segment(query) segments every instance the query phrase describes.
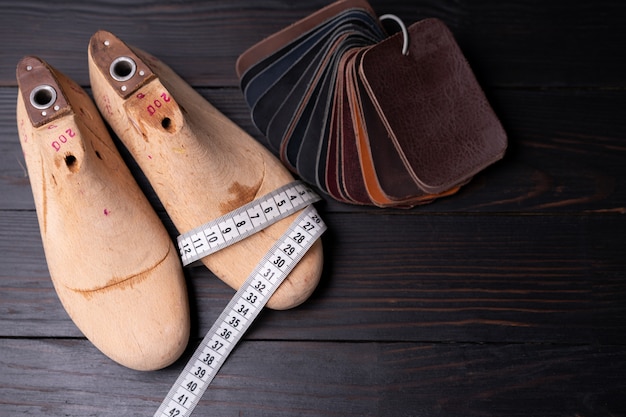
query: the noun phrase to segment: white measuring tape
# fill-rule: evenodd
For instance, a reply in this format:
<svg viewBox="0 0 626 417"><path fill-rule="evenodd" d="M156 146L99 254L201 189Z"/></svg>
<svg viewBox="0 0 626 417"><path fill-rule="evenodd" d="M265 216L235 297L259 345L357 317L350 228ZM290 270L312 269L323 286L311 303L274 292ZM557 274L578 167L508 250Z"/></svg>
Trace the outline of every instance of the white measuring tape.
<svg viewBox="0 0 626 417"><path fill-rule="evenodd" d="M230 353L278 287L310 248L327 228L313 206L309 205L302 212L257 265L220 315L190 359L156 412L153 417L185 417L190 415L213 379ZM234 217L245 212L249 217L248 221L253 224L253 228L256 232L299 209L288 209L277 219L273 217L255 227L248 211L253 208L252 214L260 213L254 207L271 207L280 212L280 208L288 203L294 207L306 206L312 201L316 201L320 198L301 183L292 183L256 200L244 207L191 232L195 235L200 232L215 230L210 225L219 225L231 219L235 228L237 223ZM240 233L226 241L222 232L224 243L218 240L201 244L194 244L191 236L186 234L178 241L182 253L187 253L187 264L197 259L207 246L212 250L210 243L221 248L240 240ZM186 245L191 244L194 249L186 252ZM271 198L274 205L267 205Z"/></svg>
<svg viewBox="0 0 626 417"><path fill-rule="evenodd" d="M183 265L188 265L202 258L239 241L265 228L311 204L322 199L303 183L299 181L295 181L279 188L235 210L179 236L177 240Z"/></svg>

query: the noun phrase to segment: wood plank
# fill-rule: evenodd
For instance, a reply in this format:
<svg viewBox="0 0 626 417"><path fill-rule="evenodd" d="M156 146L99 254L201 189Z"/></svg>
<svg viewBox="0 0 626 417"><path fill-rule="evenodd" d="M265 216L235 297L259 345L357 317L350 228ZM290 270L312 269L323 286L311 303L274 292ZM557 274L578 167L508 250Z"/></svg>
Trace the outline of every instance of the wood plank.
<svg viewBox="0 0 626 417"><path fill-rule="evenodd" d="M421 212L573 212L626 212L626 179L624 161L626 154L626 125L622 109L626 108L626 96L618 91L521 91L499 90L494 92L491 99L509 135L509 149L504 159L478 175L456 195L413 210ZM0 89L0 209L35 209L18 140L14 109L17 90L13 88ZM263 138L252 124L241 94L237 89L200 89L201 94L239 125L263 143ZM160 206L132 159L126 154L126 159L156 207ZM329 201L327 211L360 211L358 207Z"/></svg>
<svg viewBox="0 0 626 417"><path fill-rule="evenodd" d="M229 358L201 401L194 415L315 416L411 416L415 415L482 416L525 416L529 413L545 416L592 415L622 415L625 408L626 373L623 367L613 365L626 363L626 354L622 347L527 345L375 343L264 342L243 342ZM60 340L0 339L0 374L4 376L0 388L0 403L4 415L123 416L151 416L183 367L182 361L165 370L147 373L131 371L114 364L83 340Z"/></svg>
<svg viewBox="0 0 626 417"><path fill-rule="evenodd" d="M6 5L0 17L0 35L3 40L0 67L0 86L15 86L15 66L21 57L28 54L41 56L83 85L87 85L86 49L90 36L99 29L108 29L128 42L157 55L191 83L198 86L237 86L234 67L237 56L258 41L326 5L330 1L318 0L303 2L273 1L265 3L241 1L195 3L133 0L122 4L112 1L87 2L75 0L51 9L47 1L37 0L24 4ZM548 3L538 0L513 5L493 0L423 1L418 5L404 1L371 0L371 4L378 13L395 13L408 24L426 17L439 17L449 25L481 81L491 86L625 86L626 59L615 42L626 40L626 27L622 24L626 11L626 4L617 0L603 0L589 3L555 0Z"/></svg>
<svg viewBox="0 0 626 417"><path fill-rule="evenodd" d="M253 339L294 340L350 340L483 342L626 343L626 281L622 279L626 264L621 243L626 232L626 222L621 215L528 216L424 215L419 214L327 213L321 212L330 228L324 237L326 257L322 282L310 300L300 307L286 312L266 311L247 337ZM58 303L46 272L33 212L2 212L0 227L0 262L3 266L0 291L0 331L2 336L34 337L77 336L77 332ZM207 332L233 293L203 267L187 270L194 329L192 333L199 337ZM19 225L28 225L20 235Z"/></svg>

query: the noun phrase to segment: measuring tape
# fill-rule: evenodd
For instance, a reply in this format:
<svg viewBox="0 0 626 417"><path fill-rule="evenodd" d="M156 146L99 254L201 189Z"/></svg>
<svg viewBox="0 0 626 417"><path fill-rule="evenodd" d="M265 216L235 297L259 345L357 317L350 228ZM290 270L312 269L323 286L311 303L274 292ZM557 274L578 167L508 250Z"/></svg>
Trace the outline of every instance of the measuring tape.
<svg viewBox="0 0 626 417"><path fill-rule="evenodd" d="M237 242L265 228L315 202L322 199L301 181L295 181L279 188L229 213L179 236L177 240L183 265L186 266L202 258Z"/></svg>
<svg viewBox="0 0 626 417"><path fill-rule="evenodd" d="M154 417L182 417L189 416L230 353L278 287L310 248L327 228L313 206L308 205L256 266L247 279L228 304L202 341L154 415ZM253 208L267 203L271 196L277 210L288 201L293 206L306 206L305 200L316 201L320 198L301 183L293 183L250 203ZM234 216L248 211L245 206L228 215L193 231L193 235L213 228L206 226L230 220L234 221ZM185 252L185 244L191 236L184 236L178 241L182 253L192 254L187 256L188 263L193 262L197 257L198 250L192 239L191 245L196 251ZM228 240L224 239L224 243L210 242L223 247L242 239L238 235ZM279 220L272 218L264 222L264 227ZM205 246L214 251L212 246L203 243L200 247L203 254ZM254 231L259 231L261 226L253 226ZM298 209L288 209L285 213L296 211ZM284 199L285 203L278 205ZM283 218L286 214L277 217Z"/></svg>

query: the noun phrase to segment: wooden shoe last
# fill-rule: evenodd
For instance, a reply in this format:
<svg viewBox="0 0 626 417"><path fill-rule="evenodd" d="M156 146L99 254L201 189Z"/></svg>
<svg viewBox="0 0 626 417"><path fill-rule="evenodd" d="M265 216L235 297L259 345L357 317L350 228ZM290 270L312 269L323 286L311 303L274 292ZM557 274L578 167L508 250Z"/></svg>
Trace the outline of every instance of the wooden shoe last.
<svg viewBox="0 0 626 417"><path fill-rule="evenodd" d="M233 210L292 181L293 177L269 151L216 109L168 67L153 56L127 45L109 32L99 31L92 37L89 47L89 69L94 98L104 117L134 157L148 179L180 233L184 233ZM235 244L203 258L202 262L217 276L233 288L238 289L262 257L288 227L297 213ZM295 268L268 302L267 306L276 309L287 309L302 303L314 290L320 278L323 260L321 243L317 242Z"/></svg>
<svg viewBox="0 0 626 417"><path fill-rule="evenodd" d="M18 89L17 120L20 139L31 183L46 258L54 287L66 311L85 336L106 355L122 365L139 370L155 370L169 365L181 355L187 343L189 334L189 310L185 282L177 252L163 225L132 176L118 152L93 102L79 86L38 58L26 57L17 66Z"/></svg>

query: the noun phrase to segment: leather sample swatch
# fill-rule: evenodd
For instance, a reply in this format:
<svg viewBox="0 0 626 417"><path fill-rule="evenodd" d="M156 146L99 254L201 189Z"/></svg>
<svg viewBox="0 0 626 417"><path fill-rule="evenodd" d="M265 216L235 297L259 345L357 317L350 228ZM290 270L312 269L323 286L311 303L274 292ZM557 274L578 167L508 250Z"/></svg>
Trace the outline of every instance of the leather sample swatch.
<svg viewBox="0 0 626 417"><path fill-rule="evenodd" d="M368 3L363 0L340 0L301 20L251 47L240 56L236 68L245 98L251 110L253 122L267 138L270 146L288 168L335 199L346 203L393 207L410 207L455 193L477 173L503 157L507 144L507 137L451 32L441 20L430 18L411 24L405 38L401 32L388 36ZM403 42L408 42L408 53L402 54Z"/></svg>

